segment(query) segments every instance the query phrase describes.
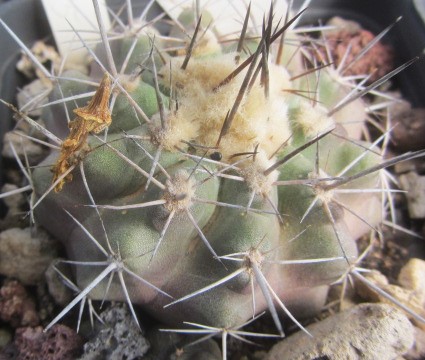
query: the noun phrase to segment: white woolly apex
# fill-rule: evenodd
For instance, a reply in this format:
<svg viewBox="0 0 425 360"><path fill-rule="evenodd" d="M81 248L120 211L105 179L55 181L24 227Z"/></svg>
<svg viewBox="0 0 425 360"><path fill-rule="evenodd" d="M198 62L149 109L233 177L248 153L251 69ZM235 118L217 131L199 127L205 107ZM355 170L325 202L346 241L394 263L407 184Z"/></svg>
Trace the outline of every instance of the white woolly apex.
<svg viewBox="0 0 425 360"><path fill-rule="evenodd" d="M314 106L307 102L300 102L297 114L297 123L302 129L305 136L309 137L313 137L330 129L335 126L335 122L331 116L330 118L327 114L328 110L324 107L318 104Z"/></svg>
<svg viewBox="0 0 425 360"><path fill-rule="evenodd" d="M178 110L174 116L175 130L186 136L179 139L193 142L208 147L213 147L217 144L227 113L233 108L245 76L246 70L239 74L228 83L216 88L237 66L234 61L236 53L230 53L200 58L192 57L186 68L181 70L182 58L173 59L171 65L167 64L161 69L160 74L166 86L171 80L173 89L177 92ZM221 139L218 150L222 155L224 161L230 162L234 154L253 151L253 144L258 143L261 149L269 156L285 141L291 137L291 133L287 113L287 107L285 95L282 90L289 87L289 75L281 67L270 66L270 88L269 96L265 96L265 90L258 79L241 101L228 131Z"/></svg>
<svg viewBox="0 0 425 360"><path fill-rule="evenodd" d="M187 210L191 207L193 202L193 198L195 194L195 183L194 179L189 176L188 172L184 170L180 170L170 179L166 181L166 189L164 192L163 197L166 202L164 205L166 209L170 212L175 211Z"/></svg>
<svg viewBox="0 0 425 360"><path fill-rule="evenodd" d="M241 174L245 179L248 185L255 193L259 195L266 196L271 192L273 185L278 178L279 173L276 169L269 174L265 176L265 171L271 166L275 163L275 159L269 160L264 152L260 150L255 156L252 161L247 162L242 164L243 167L241 171Z"/></svg>
<svg viewBox="0 0 425 360"><path fill-rule="evenodd" d="M184 119L177 118L175 114L165 109L164 115L167 125L166 129L162 127L159 113L153 115L151 119L152 123L150 127L151 136L154 143L160 146L165 150L175 152L177 147L182 147L182 140L190 140L196 137L197 130L197 126Z"/></svg>

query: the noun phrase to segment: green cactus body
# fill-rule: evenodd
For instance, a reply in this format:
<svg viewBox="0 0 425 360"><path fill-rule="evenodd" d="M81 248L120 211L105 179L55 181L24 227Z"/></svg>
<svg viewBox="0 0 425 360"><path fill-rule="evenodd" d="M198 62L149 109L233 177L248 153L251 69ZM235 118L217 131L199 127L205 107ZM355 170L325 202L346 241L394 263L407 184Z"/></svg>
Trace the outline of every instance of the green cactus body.
<svg viewBox="0 0 425 360"><path fill-rule="evenodd" d="M250 56L245 53L229 52L233 45L226 43L221 46L213 31L208 31L212 43L197 47L189 59L185 50L167 52L168 41L157 41L153 50L155 69L149 56L155 37L144 35L135 43L132 36L113 41L112 51L119 70L134 44L125 74L120 75L124 88L143 111L149 122L141 116L125 94L116 87L111 125L106 135L90 135L87 147L76 156L72 180L58 193L50 192L35 209L36 219L65 245L70 259L80 263L74 270L79 288L84 289L110 264L120 264L112 269L124 279L129 299L165 322L176 325L189 321L219 327L229 327L240 324L267 308L280 307L279 300L295 315L303 316L323 303L327 285L336 280L346 272L357 256L355 238L365 233L353 227L354 214L360 207L358 197L338 192L339 189L375 189L380 187L379 172L340 185L332 185L382 162L379 154L365 150L369 144L347 140L343 133L344 122L327 115L341 96L340 84L333 86L325 68L317 88L324 102L320 105L287 91L311 86L313 76L292 81L287 69L273 62L275 48L266 49L264 42L250 40L249 46L258 57L257 66L247 66L227 82L222 81ZM118 275L109 284L107 275L90 292L91 299L129 300ZM36 196L41 197L52 184L51 165L55 163L57 152L53 152L33 173ZM51 95L51 100L90 91L91 85L65 80ZM63 108L50 110L51 128L62 126L61 135L65 134L66 125ZM380 221L380 208L367 218L372 225ZM379 196L372 194L362 198L368 204L374 201L379 205ZM186 39L186 35L174 28L172 34ZM192 29L193 12L185 25ZM92 76L98 77L99 68L92 67ZM293 155L298 148L311 141L310 145ZM148 70L138 71L142 61ZM227 128L223 125L231 116L232 120ZM363 112L356 121L363 124ZM94 262L102 263L103 267L89 265Z"/></svg>

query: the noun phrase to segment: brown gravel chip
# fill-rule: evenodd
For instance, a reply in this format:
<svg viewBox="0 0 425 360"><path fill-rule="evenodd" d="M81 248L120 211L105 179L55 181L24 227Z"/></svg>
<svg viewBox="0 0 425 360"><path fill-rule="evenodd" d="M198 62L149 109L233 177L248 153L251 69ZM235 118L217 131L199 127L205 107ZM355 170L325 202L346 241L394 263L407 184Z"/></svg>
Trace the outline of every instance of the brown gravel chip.
<svg viewBox="0 0 425 360"><path fill-rule="evenodd" d="M41 359L46 360L70 360L75 359L80 352L82 347L82 341L79 335L73 330L63 325L54 325L48 332L44 333L41 326L33 328L29 327L25 328L21 328L16 331L15 344L18 353L17 360L23 359L28 360L37 360Z"/></svg>
<svg viewBox="0 0 425 360"><path fill-rule="evenodd" d="M425 149L425 108L415 108L396 114L391 122L395 125L391 135L393 146L400 151L412 151Z"/></svg>
<svg viewBox="0 0 425 360"><path fill-rule="evenodd" d="M346 76L353 75L365 75L372 74L368 81L370 83L374 82L394 69L394 50L389 46L378 42L358 59L356 59L375 37L373 33L367 30L361 28L358 24L339 18L334 18L329 21L328 25L336 26L336 29L324 33L326 41L332 59L327 60L326 51L320 51L319 60L326 62L333 61L336 68L344 61L342 75Z"/></svg>
<svg viewBox="0 0 425 360"><path fill-rule="evenodd" d="M34 326L39 325L39 319L34 301L29 296L25 288L16 280L7 280L0 289L0 319L8 323L13 327Z"/></svg>

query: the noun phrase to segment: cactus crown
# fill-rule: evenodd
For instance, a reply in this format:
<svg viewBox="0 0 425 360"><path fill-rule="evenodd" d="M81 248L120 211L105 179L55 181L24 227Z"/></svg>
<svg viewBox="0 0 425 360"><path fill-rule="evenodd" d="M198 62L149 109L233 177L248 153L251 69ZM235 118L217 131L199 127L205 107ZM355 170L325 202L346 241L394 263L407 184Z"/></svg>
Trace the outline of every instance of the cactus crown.
<svg viewBox="0 0 425 360"><path fill-rule="evenodd" d="M52 321L51 326L79 302L87 298L127 301L136 320L133 304L138 304L168 325L183 326L183 321L230 333L267 308L270 312L280 337L285 333L278 314L282 312L307 332L295 318L322 308L328 284L359 275L356 266L357 252L354 240L378 226L384 215L388 192L385 168L405 158L424 155L418 152L384 162L379 147L387 133L374 143L362 141L359 134L365 130L365 106L360 96L377 88L388 76L366 87L358 85L328 64L320 65L312 52L307 52L304 38L294 48L287 37L303 12L278 23L272 6L259 31L250 22L250 10L248 6L240 36L231 41L222 35L208 11L198 18L192 9L185 9L167 37L160 36L150 23L130 21L117 40L107 41L108 33L101 30L104 40L92 51L89 75L69 70L52 80L48 106L44 107L45 134L58 145L30 176L34 197L31 206L36 222L62 241L67 251L80 292L73 302ZM16 110L25 121L32 121L24 112Z"/></svg>

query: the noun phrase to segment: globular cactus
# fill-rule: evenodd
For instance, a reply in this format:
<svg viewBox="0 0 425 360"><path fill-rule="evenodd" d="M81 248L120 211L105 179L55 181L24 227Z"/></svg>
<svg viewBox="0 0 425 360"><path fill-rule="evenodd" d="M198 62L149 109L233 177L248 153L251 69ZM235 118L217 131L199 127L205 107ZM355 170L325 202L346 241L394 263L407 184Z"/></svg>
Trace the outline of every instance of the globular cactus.
<svg viewBox="0 0 425 360"><path fill-rule="evenodd" d="M168 39L161 37L149 24L131 29L120 39L100 44L91 55L104 63L92 62L90 77L70 70L59 77L49 99L53 104L43 115L48 128L62 139L59 150L54 151L33 171L32 179L37 201L34 211L37 222L63 242L75 271L76 282L82 291L71 306L84 298L117 300L139 305L165 323L180 327L183 321L221 328L238 326L265 309L270 310L279 333L284 334L278 315L282 311L293 319L317 312L323 305L329 285L351 271L358 255L355 240L372 229L382 220L385 210L385 167L377 141L373 144L360 140L366 114L360 95L367 93L344 79L332 68L316 64L313 56L300 52L280 41L300 15L276 25L273 19L273 8L266 17L259 35L249 24L249 10L240 37L227 42L218 36L211 15L204 13L201 20L192 9L186 9ZM89 104L76 95L94 91ZM67 97L78 99L64 105ZM67 123L67 113L76 117Z"/></svg>

